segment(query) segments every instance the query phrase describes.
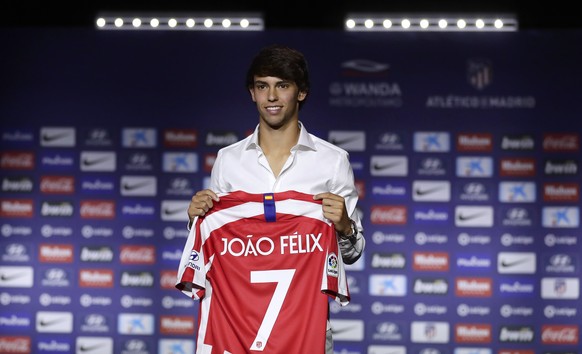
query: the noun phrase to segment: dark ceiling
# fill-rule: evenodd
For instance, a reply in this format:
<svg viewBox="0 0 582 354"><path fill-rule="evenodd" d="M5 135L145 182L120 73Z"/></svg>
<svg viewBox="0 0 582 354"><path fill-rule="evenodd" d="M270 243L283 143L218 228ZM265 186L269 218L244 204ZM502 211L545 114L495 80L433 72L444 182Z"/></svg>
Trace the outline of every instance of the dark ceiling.
<svg viewBox="0 0 582 354"><path fill-rule="evenodd" d="M225 11L259 12L264 15L266 29L296 28L342 29L344 17L348 13L385 13L389 12L406 13L511 13L517 15L520 29L565 29L582 28L582 22L575 0L565 1L561 0L513 1L501 1L459 0L455 1L437 0L428 1L410 0L406 1L376 0L319 1L315 0L267 1L221 0L188 1L168 0L115 1L111 0L79 0L75 2L58 0L0 0L0 26L67 27L93 27L96 16L101 12L208 12Z"/></svg>

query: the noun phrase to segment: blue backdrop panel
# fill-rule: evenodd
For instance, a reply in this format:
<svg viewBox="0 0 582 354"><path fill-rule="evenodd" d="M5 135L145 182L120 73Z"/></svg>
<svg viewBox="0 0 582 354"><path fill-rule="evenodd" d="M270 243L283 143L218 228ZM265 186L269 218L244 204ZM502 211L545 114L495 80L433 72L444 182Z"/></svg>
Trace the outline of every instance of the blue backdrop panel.
<svg viewBox="0 0 582 354"><path fill-rule="evenodd" d="M311 69L312 90L300 116L308 130L349 151L358 186L367 246L364 256L348 269L352 302L344 308L331 304L336 353L357 354L484 354L581 353L580 322L580 200L582 56L580 31L530 31L511 33L346 33L338 31L274 31L241 33L1 29L3 47L0 62L1 173L0 222L0 353L193 353L198 305L173 288L177 266L187 234L186 208L193 193L205 187L217 149L246 136L259 121L244 82L247 65L260 47L273 43L286 44L304 51Z"/></svg>

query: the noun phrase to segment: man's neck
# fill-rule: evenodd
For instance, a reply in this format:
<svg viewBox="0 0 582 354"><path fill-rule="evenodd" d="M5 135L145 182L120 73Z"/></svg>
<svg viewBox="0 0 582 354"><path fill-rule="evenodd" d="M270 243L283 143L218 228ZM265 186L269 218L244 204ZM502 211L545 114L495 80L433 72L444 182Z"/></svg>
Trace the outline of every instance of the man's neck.
<svg viewBox="0 0 582 354"><path fill-rule="evenodd" d="M264 124L259 125L259 145L266 155L270 153L280 154L289 153L292 147L296 145L298 141L300 133L300 127L298 121L293 121L289 124L275 129Z"/></svg>

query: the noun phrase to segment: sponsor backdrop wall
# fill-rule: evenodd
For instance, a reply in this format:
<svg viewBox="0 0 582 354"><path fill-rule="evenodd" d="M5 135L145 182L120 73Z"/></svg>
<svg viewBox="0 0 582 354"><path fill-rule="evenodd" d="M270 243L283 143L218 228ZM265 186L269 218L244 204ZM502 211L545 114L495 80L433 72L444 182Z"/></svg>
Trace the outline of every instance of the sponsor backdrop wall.
<svg viewBox="0 0 582 354"><path fill-rule="evenodd" d="M258 33L232 33L3 29L1 65L0 353L193 353L198 305L173 288L177 266L187 234L185 211L192 193L205 187L217 149L246 136L259 120L243 82L248 63L260 46L282 42L304 51L311 67L312 91L300 116L308 130L349 151L357 182L367 244L363 258L348 269L352 302L344 308L331 304L336 353L401 354L485 354L582 353L580 284L581 268L580 185L582 103L582 31L498 33L398 34L274 30Z"/></svg>

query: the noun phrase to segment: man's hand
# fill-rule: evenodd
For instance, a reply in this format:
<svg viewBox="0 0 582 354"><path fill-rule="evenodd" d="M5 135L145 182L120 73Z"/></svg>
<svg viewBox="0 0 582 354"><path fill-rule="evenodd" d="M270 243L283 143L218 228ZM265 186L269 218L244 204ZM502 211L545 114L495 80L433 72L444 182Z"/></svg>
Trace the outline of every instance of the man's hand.
<svg viewBox="0 0 582 354"><path fill-rule="evenodd" d="M322 200L323 215L334 224L335 230L341 234L346 235L351 234L351 221L346 209L344 197L328 192L324 193L320 193L314 196L314 200Z"/></svg>
<svg viewBox="0 0 582 354"><path fill-rule="evenodd" d="M218 202L219 198L213 191L209 189L205 189L197 192L191 199L188 209L188 216L191 223L195 217L196 217L205 215L208 210L213 207L213 202Z"/></svg>

